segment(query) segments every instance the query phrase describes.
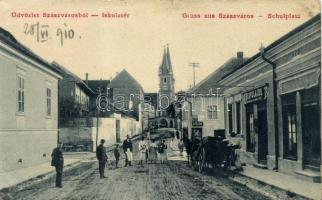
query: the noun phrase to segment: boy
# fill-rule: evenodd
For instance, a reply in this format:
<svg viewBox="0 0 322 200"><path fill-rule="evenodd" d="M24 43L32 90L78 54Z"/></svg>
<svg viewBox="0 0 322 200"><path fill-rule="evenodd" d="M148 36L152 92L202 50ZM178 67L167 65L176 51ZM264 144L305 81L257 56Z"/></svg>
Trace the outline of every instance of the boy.
<svg viewBox="0 0 322 200"><path fill-rule="evenodd" d="M116 166L114 167L118 168L118 164L120 156L119 148L119 144L116 144L114 151L115 160L115 164Z"/></svg>

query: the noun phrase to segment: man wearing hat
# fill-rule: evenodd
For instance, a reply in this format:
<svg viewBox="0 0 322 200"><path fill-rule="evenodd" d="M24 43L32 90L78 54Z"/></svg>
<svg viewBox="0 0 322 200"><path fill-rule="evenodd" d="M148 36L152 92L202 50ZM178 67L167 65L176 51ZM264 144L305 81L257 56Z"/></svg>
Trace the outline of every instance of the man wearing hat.
<svg viewBox="0 0 322 200"><path fill-rule="evenodd" d="M126 160L125 158L125 168L127 165L131 166L132 158L132 153L133 149L132 142L129 135L125 136L127 137L125 141L124 139L123 145L123 149L125 156Z"/></svg>
<svg viewBox="0 0 322 200"><path fill-rule="evenodd" d="M96 151L96 156L99 162L99 168L100 178L106 178L104 174L105 166L108 158L106 152L106 150L104 146L105 140L103 139L101 139L100 144L97 148Z"/></svg>
<svg viewBox="0 0 322 200"><path fill-rule="evenodd" d="M62 150L62 144L60 143L59 142L56 148L55 147L51 155L52 158L51 165L55 167L56 171L56 187L61 188L62 188L62 175L63 171L64 161Z"/></svg>

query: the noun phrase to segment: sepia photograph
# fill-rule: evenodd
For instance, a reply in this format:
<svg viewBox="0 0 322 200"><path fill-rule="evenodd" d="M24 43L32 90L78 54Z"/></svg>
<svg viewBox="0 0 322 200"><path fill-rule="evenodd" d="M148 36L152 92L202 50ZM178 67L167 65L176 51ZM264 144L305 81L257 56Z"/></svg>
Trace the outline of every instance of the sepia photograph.
<svg viewBox="0 0 322 200"><path fill-rule="evenodd" d="M322 200L321 79L321 0L316 0L139 0L32 0L28 1L12 0L0 0L0 200L220 200Z"/></svg>

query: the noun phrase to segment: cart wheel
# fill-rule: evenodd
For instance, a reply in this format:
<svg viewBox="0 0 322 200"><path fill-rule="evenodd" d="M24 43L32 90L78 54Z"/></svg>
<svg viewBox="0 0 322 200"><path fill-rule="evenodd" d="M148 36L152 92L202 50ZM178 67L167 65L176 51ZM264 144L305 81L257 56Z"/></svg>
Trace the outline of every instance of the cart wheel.
<svg viewBox="0 0 322 200"><path fill-rule="evenodd" d="M198 170L201 174L205 169L206 167L205 154L205 150L203 147L199 155L198 164Z"/></svg>
<svg viewBox="0 0 322 200"><path fill-rule="evenodd" d="M199 160L198 156L198 152L196 150L193 154L193 162L192 167L194 170L198 170Z"/></svg>

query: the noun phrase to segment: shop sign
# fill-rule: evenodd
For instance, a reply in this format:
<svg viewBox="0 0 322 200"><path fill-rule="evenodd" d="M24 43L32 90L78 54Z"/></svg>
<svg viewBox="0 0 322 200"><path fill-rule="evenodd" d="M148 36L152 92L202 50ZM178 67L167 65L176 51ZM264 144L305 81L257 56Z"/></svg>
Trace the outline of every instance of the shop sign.
<svg viewBox="0 0 322 200"><path fill-rule="evenodd" d="M261 87L248 91L244 93L243 94L243 98L244 104L252 103L253 102L265 100L267 99L268 89L268 85L264 85L266 86Z"/></svg>
<svg viewBox="0 0 322 200"><path fill-rule="evenodd" d="M203 122L197 121L193 121L192 124L192 126L203 126Z"/></svg>

